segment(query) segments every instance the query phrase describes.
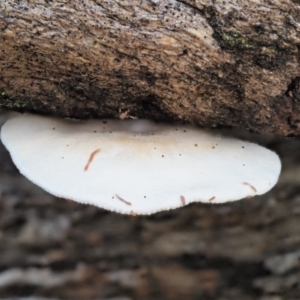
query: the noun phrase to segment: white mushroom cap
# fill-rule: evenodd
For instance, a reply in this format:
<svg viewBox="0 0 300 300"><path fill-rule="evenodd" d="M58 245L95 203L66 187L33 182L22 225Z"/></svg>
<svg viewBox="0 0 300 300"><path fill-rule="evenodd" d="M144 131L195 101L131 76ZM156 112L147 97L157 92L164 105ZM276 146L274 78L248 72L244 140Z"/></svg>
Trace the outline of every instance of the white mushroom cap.
<svg viewBox="0 0 300 300"><path fill-rule="evenodd" d="M150 214L158 211L172 209L193 202L220 203L262 194L269 190L276 184L281 168L280 160L275 153L255 144L231 138L225 138L191 126L158 124L144 120L113 120L73 121L27 114L8 120L1 130L1 138L21 173L48 192L60 197L98 206L110 210L127 214Z"/></svg>

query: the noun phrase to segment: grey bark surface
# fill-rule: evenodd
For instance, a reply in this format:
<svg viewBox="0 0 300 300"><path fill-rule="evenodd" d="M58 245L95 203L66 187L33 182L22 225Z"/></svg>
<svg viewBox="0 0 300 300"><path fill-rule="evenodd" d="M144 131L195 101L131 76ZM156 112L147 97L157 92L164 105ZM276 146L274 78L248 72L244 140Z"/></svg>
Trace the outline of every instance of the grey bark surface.
<svg viewBox="0 0 300 300"><path fill-rule="evenodd" d="M0 105L7 108L66 117L86 118L105 117L135 117L195 123L207 127L233 127L288 136L300 136L300 92L299 58L300 4L297 0L265 1L228 0L224 1L200 0L141 0L120 1L78 0L47 1L41 0L1 0L0 5Z"/></svg>

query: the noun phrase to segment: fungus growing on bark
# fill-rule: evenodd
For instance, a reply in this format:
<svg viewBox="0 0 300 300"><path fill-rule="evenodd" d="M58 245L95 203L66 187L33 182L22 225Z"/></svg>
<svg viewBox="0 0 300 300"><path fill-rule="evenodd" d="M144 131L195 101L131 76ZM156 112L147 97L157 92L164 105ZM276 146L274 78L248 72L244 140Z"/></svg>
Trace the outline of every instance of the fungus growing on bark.
<svg viewBox="0 0 300 300"><path fill-rule="evenodd" d="M192 126L160 124L144 120L96 120L88 121L66 120L27 114L8 120L2 128L1 137L3 143L9 151L14 162L22 174L51 194L83 203L96 205L105 209L127 214L150 214L158 211L176 208L193 202L220 203L263 194L272 188L277 182L281 167L280 160L274 152L255 144L231 138L225 138Z"/></svg>

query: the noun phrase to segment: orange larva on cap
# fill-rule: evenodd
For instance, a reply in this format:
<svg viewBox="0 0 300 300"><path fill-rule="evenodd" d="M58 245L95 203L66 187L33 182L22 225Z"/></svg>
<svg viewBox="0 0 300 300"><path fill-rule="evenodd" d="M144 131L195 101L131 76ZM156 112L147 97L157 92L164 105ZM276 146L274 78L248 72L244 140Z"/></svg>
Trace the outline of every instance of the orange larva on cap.
<svg viewBox="0 0 300 300"><path fill-rule="evenodd" d="M85 166L84 171L87 171L90 165L93 160L95 155L100 152L100 149L98 149L96 150L91 153L87 163Z"/></svg>
<svg viewBox="0 0 300 300"><path fill-rule="evenodd" d="M116 197L121 201L127 205L131 206L132 204L132 203L126 200L119 196L120 195L115 194Z"/></svg>
<svg viewBox="0 0 300 300"><path fill-rule="evenodd" d="M184 196L180 196L180 200L182 205L185 205L186 203L185 197Z"/></svg>
<svg viewBox="0 0 300 300"><path fill-rule="evenodd" d="M253 190L251 191L257 192L257 189L252 185L247 182L243 182L244 185L248 186Z"/></svg>

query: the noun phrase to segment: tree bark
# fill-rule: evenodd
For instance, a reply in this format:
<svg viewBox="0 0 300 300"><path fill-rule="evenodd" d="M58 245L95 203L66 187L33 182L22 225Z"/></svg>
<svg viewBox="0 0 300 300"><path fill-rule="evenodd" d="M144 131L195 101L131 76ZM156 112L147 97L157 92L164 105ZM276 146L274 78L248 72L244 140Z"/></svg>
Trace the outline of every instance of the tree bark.
<svg viewBox="0 0 300 300"><path fill-rule="evenodd" d="M72 0L51 1L47 0L2 0L0 6L0 105L8 108L67 117L85 118L98 117L134 117L195 123L207 127L235 127L260 132L275 133L287 136L300 136L300 79L299 58L300 4L298 0L247 1L177 0L132 0L128 1Z"/></svg>

